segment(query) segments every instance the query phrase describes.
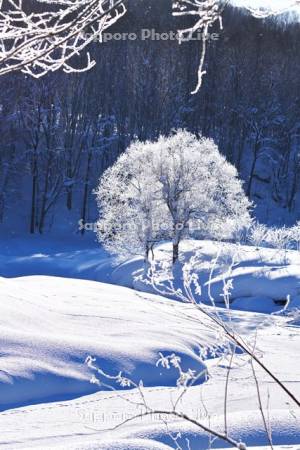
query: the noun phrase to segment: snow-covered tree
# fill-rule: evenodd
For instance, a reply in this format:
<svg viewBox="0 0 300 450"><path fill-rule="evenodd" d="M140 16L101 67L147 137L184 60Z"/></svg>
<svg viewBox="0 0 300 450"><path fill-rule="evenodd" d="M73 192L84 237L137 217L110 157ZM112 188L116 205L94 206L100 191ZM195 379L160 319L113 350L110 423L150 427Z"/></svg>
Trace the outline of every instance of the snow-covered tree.
<svg viewBox="0 0 300 450"><path fill-rule="evenodd" d="M267 234L266 237L266 242L267 246L281 250L285 250L286 251L291 244L293 239L292 240L291 229L284 226L284 227L279 228L273 227L269 229Z"/></svg>
<svg viewBox="0 0 300 450"><path fill-rule="evenodd" d="M298 251L300 250L300 222L298 221L290 230L290 237L291 241L295 243Z"/></svg>
<svg viewBox="0 0 300 450"><path fill-rule="evenodd" d="M139 253L142 249L147 255L152 244L164 238L171 239L173 244L173 264L178 260L180 241L185 237L203 235L216 238L228 237L229 230L236 231L237 225L241 227L247 226L250 222L249 208L250 204L244 193L235 168L221 155L213 141L202 137L199 139L194 135L186 131L180 131L169 137L160 137L157 142L134 143L104 175L101 180L97 195L101 216L99 223L99 238L108 250L118 253Z"/></svg>
<svg viewBox="0 0 300 450"><path fill-rule="evenodd" d="M300 0L288 0L280 6L279 3L272 5L271 2L266 4L265 6L251 6L251 2L245 4L246 9L255 17L260 19L264 19L266 18L283 14L295 9L300 5Z"/></svg>
<svg viewBox="0 0 300 450"><path fill-rule="evenodd" d="M182 237L195 235L200 237L221 238L228 238L232 232L236 230L237 224L240 228L247 226L250 222L249 210L250 204L244 193L241 183L238 179L236 170L220 153L217 147L212 140L202 137L198 138L194 135L185 131L181 131L168 138L161 137L156 144L158 157L156 169L157 175L162 186L162 196L172 221L173 260L174 264L178 260L179 246Z"/></svg>
<svg viewBox="0 0 300 450"><path fill-rule="evenodd" d="M162 201L161 186L154 170L154 146L149 142L144 143L136 142L122 155L113 166L106 171L101 179L99 187L96 193L101 216L98 225L98 237L108 251L125 256L143 254L148 261L149 252L154 243L167 236L171 226L167 221L169 220L166 208Z"/></svg>
<svg viewBox="0 0 300 450"><path fill-rule="evenodd" d="M255 222L254 222L249 230L247 238L247 240L251 246L252 245L256 247L261 247L265 245L266 239L268 233L268 229L266 225Z"/></svg>

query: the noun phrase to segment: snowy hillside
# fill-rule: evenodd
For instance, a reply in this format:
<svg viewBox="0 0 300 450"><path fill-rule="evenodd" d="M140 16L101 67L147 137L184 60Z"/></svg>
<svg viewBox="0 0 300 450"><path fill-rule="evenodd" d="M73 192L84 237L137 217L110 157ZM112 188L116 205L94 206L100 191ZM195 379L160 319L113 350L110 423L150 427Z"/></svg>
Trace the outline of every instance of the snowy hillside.
<svg viewBox="0 0 300 450"><path fill-rule="evenodd" d="M4 449L51 449L166 449L174 447L166 432L165 425L156 417L138 419L112 431L107 431L138 413L138 390L123 390L119 386L117 391L91 393L95 387L89 384L92 374L84 364L85 356L94 355L101 368L113 374L122 369L138 382L142 377L145 387L143 391L148 403L157 408L172 408L172 403L178 394L176 374L154 366L160 352L180 354L186 368L201 368L201 363L195 356L193 349L213 342L215 337L203 315L192 306L119 287L88 281L36 276L16 279L0 279L1 388L0 447ZM256 339L261 358L296 395L300 395L300 372L293 362L300 351L300 330L279 317L266 321L265 315L252 313L236 312L232 315L237 328L245 338L253 337L260 326ZM230 380L228 399L228 422L231 433L251 445L267 445L261 417L258 412L254 381L249 379L250 367L241 353L235 360ZM191 388L180 406L195 417L220 429L223 425L223 398L228 362L212 357L206 362L210 376L209 380ZM259 372L262 400L268 407L274 444L300 444L300 417L293 404L266 375ZM177 419L169 422L170 431L183 431L183 437L190 438L191 448L202 449L208 448L208 438L204 432ZM215 445L222 448L225 444L217 440ZM9 405L20 406L16 409L7 409ZM45 399L53 402L44 404ZM77 399L67 401L71 396Z"/></svg>
<svg viewBox="0 0 300 450"><path fill-rule="evenodd" d="M189 327L186 319L187 332L183 337L179 330L179 320L183 306L151 295L143 296L128 289L94 282L47 277L27 277L9 280L2 278L0 282L1 325L1 339L0 406L3 410L8 406L25 404L46 399L52 400L70 395L74 396L95 390L89 383L91 376L84 363L88 355L95 355L107 370L125 370L131 372L138 379L143 378L146 385L166 384L166 379L161 381L159 370L149 370L158 358L158 350L173 351L193 356L191 350L197 341L197 326ZM174 383L177 379L173 376L168 382ZM207 337L201 336L205 342L209 337L209 332ZM170 313L175 317L170 322ZM190 365L195 365L195 361L190 361ZM167 330L164 326L169 323Z"/></svg>

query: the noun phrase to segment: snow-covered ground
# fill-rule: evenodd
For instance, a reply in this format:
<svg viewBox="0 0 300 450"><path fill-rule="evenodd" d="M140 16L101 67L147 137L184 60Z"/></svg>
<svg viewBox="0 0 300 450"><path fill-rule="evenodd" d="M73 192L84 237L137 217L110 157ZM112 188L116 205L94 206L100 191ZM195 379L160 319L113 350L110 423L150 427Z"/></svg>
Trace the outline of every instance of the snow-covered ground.
<svg viewBox="0 0 300 450"><path fill-rule="evenodd" d="M225 280L232 280L232 288L230 294L231 309L270 313L280 310L289 297L289 309L300 307L300 252L292 250L284 250L272 249L207 241L196 241L191 240L182 242L180 259L182 265L197 255L192 269L198 274L200 283L202 288L201 301L211 304L211 296L216 304L224 305L223 290ZM154 290L139 279L141 274L144 279L143 258L135 258L115 268L110 278L112 282L121 285L147 291L154 292ZM164 265L171 261L171 245L168 243L157 246L154 253L155 260ZM176 288L182 288L182 277L181 264L175 268L175 278L174 283Z"/></svg>
<svg viewBox="0 0 300 450"><path fill-rule="evenodd" d="M38 269L45 275L46 270L57 277L42 275L0 279L0 449L127 449L162 450L175 447L161 418L156 415L132 421L114 429L118 424L142 411L136 403L141 401L138 390L117 388L116 392L98 388L89 382L93 374L84 362L88 355L95 356L100 367L112 375L122 370L138 383L141 378L144 384L143 392L148 405L155 409L171 409L179 393L176 383L177 373L155 365L160 353L166 354L174 352L182 358L184 368L203 369L203 363L196 355L199 347L215 344L216 336L207 318L193 306L153 294L89 280L107 276L110 281L131 285L134 271L141 270L141 260L137 259L112 270L112 262L104 252L90 246L76 250L72 247L59 251L59 244L50 249L37 247L31 250L8 247L1 253L0 274L7 276L28 275ZM264 314L234 310L230 314L220 307L219 312L246 339L255 342L256 350L261 359L296 396L300 398L300 366L297 361L300 350L300 330L289 316L274 316L266 313L273 311L274 300L281 300L290 294L295 307L299 293L300 259L296 251L287 255L277 254L272 250L247 248L239 249L239 265L233 268L233 284L239 291L232 304L246 297L255 304L263 303ZM250 446L267 446L268 442L259 410L255 384L249 362L242 353L234 359L229 381L228 400L228 428L232 437L244 441ZM201 380L186 393L180 404L180 410L220 431L224 430L224 394L229 361L212 355L205 363L210 375L207 381ZM300 411L266 374L257 369L262 400L272 431L273 442L280 448L300 449ZM209 449L208 436L198 428L180 420L169 419L168 431L182 433L182 448L188 448L185 438L189 438L191 450ZM212 270L206 264L217 251L216 244L202 242L198 244L203 256L203 278ZM184 243L184 258L195 251L195 243ZM158 258L169 257L169 246L162 246L156 253ZM221 265L215 270L214 279L217 286ZM212 445L217 448L227 447L219 440ZM5 272L5 257L10 273ZM238 252L231 248L231 255Z"/></svg>
<svg viewBox="0 0 300 450"><path fill-rule="evenodd" d="M67 236L64 234L60 236L56 234L55 238L36 235L25 236L21 235L12 236L9 238L0 234L0 276L9 277L15 277L33 275L46 275L95 280L106 282L110 281L111 274L113 265L115 265L115 258L109 255L96 241L95 233L90 233L83 237L76 235Z"/></svg>
<svg viewBox="0 0 300 450"><path fill-rule="evenodd" d="M215 302L222 306L222 299L224 277L233 281L233 289L231 293L232 309L268 313L280 310L289 295L290 300L289 309L300 307L300 252L292 250L287 251L275 249L259 248L207 241L190 241L181 242L181 263L187 262L195 253L198 255L194 270L198 273L202 289L202 301L211 303L208 293L208 285ZM18 237L8 240L0 239L0 276L9 277L16 277L32 275L47 275L97 281L119 285L143 291L153 291L137 278L144 273L144 262L142 257L136 257L122 264L98 245L92 233L83 239L77 237L56 239L47 239L37 236L33 236L28 238ZM171 245L167 243L156 247L154 252L156 261L171 262ZM182 274L179 269L175 274L177 287L182 287ZM230 267L233 260L234 266Z"/></svg>
<svg viewBox="0 0 300 450"><path fill-rule="evenodd" d="M106 431L139 411L133 400L140 400L136 391L100 392L88 395L93 387L89 382L91 375L84 363L86 355L96 356L100 366L112 374L122 369L137 381L142 378L146 387L145 395L149 404L159 409L171 408L171 399L178 395L175 385L176 375L155 367L159 352L180 354L187 368L201 367L192 350L199 344L204 345L214 341L214 336L205 325L205 318L192 306L148 294L142 294L123 288L87 281L47 277L27 277L16 279L0 279L1 326L1 379L0 398L3 411L0 416L0 445L4 448L71 448L165 448L143 440L150 439L172 444L164 435L165 428L156 417L136 421L113 432ZM295 365L294 357L300 352L300 329L290 326L279 326L285 319L277 318L265 324L265 316L259 314L235 312L234 318L241 332L249 338L260 323L264 324L257 337L257 344L265 362L293 392L300 396L300 368ZM266 444L261 418L258 413L254 382L249 381L249 368L240 355L233 370L228 406L232 434L252 444ZM226 365L212 359L208 361L211 378L206 383L192 388L185 398L182 408L191 415L206 422L210 416L210 423L221 429L223 420L224 383L226 378ZM290 400L283 395L269 378L261 374L261 390L266 405L268 391L270 396L269 414L272 422L274 442L280 444L300 442L300 424L297 412ZM207 436L183 423L171 421L171 429L186 432L196 448L207 448ZM83 396L70 401L62 401L67 397ZM38 402L36 406L20 406ZM20 407L11 410L8 404ZM55 402L45 404L46 398Z"/></svg>

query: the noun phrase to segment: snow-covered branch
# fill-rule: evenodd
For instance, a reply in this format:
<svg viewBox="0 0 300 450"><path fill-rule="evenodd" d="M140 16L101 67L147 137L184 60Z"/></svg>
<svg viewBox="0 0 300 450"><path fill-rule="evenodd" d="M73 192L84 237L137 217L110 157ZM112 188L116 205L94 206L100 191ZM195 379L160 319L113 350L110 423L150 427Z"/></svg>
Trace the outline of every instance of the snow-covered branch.
<svg viewBox="0 0 300 450"><path fill-rule="evenodd" d="M86 363L88 367L93 373L90 383L100 386L105 387L117 392L112 383L125 388L135 388L140 397L140 403L129 399L128 402L142 407L141 412L135 415L128 417L113 428L105 431L114 431L118 428L139 419L156 415L165 417L163 421L168 428L168 421L172 418L177 418L185 421L206 432L210 438L216 439L217 438L240 450L246 450L247 448L245 444L232 438L228 433L224 433L212 427L204 421L203 422L178 409L177 407L184 396L197 379L203 375L203 372L197 373L189 369L186 373L182 368L181 363L181 358L174 354L168 355L164 355L160 353L160 357L156 364L166 370L173 368L178 372L177 389L179 389L177 399L174 403L172 409L158 409L151 407L146 397L146 393L142 379L138 384L132 380L123 376L121 372L114 376L106 373L101 367L97 366L96 359L90 356L86 357ZM173 440L176 445L176 449L182 449L175 436ZM169 430L168 435L171 437Z"/></svg>
<svg viewBox="0 0 300 450"><path fill-rule="evenodd" d="M88 45L95 39L101 41L103 32L115 23L127 12L123 0L40 0L30 7L27 0L0 0L0 76L15 71L20 71L38 78L51 71L62 69L66 72L90 70L96 63L91 58L89 52L86 53L87 61L83 67L74 66L74 58L82 55Z"/></svg>
<svg viewBox="0 0 300 450"><path fill-rule="evenodd" d="M220 27L222 30L222 14L224 7L224 2L219 0L176 0L173 5L173 15L178 17L181 16L196 16L196 22L189 27L179 30L179 42L192 39L195 33L200 31L202 34L202 46L199 66L198 69L198 78L196 87L192 93L193 94L197 93L200 89L202 85L203 78L206 73L204 68L207 46L207 41L210 29L216 22L220 22Z"/></svg>
<svg viewBox="0 0 300 450"><path fill-rule="evenodd" d="M287 13L295 8L299 7L300 5L300 1L298 0L294 0L294 1L280 8L279 7L275 7L275 8L270 6L266 7L256 7L250 6L250 1L248 6L246 6L246 9L255 17L260 19L264 19L269 17L276 16Z"/></svg>
<svg viewBox="0 0 300 450"><path fill-rule="evenodd" d="M188 27L184 29L179 30L179 42L188 41L193 39L196 33L201 33L201 42L200 59L198 68L197 83L196 88L190 93L195 94L201 89L204 76L206 73L205 64L207 49L207 45L209 37L209 31L215 24L219 22L221 31L223 29L222 20L222 14L228 1L224 0L174 0L173 5L173 15L177 17L181 17L196 18L195 22ZM288 5L281 8L265 7L254 7L249 4L244 6L255 18L262 19L286 13L300 6L300 0L294 0Z"/></svg>

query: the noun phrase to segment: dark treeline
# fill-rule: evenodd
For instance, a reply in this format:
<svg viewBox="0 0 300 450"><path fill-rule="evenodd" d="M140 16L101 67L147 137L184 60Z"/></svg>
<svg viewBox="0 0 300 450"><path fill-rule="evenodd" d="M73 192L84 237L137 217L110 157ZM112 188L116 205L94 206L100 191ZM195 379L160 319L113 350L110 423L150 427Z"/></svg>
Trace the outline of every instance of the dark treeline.
<svg viewBox="0 0 300 450"><path fill-rule="evenodd" d="M227 8L224 17L224 30L211 30L219 34L219 39L210 42L207 58L207 73L201 91L196 95L189 94L195 86L200 43L195 41L180 45L174 40L144 40L140 38L142 29L153 29L157 32L168 32L184 25L171 16L171 1L143 0L130 0L128 15L109 32L116 33L135 32L138 38L134 40L112 40L103 44L95 43L90 50L98 65L88 73L68 75L56 72L38 80L15 74L1 78L0 104L0 221L5 227L18 217L23 219L22 227L33 233L48 231L53 224L71 227L81 218L85 221L94 221L96 213L93 191L102 172L115 161L133 139L155 139L160 133L167 134L176 128L183 128L215 139L221 150L238 169L243 180L246 192L257 205L256 214L263 221L274 223L288 223L300 219L300 78L300 29L297 23L290 24L266 22L255 19L237 9Z"/></svg>

